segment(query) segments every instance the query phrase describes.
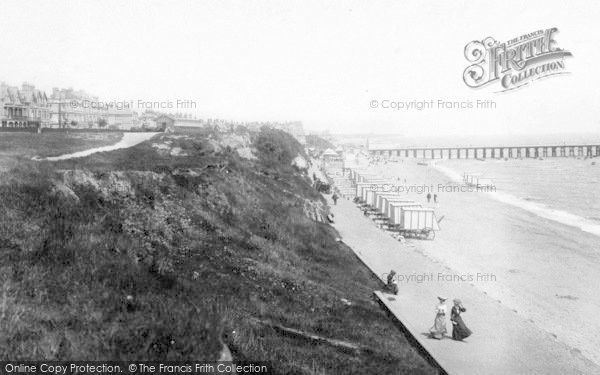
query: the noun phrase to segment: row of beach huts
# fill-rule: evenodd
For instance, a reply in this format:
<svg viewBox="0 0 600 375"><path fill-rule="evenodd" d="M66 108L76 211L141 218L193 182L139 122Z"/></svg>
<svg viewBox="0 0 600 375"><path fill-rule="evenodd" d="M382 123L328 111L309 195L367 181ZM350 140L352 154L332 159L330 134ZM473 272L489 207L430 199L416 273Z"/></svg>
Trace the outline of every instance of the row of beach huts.
<svg viewBox="0 0 600 375"><path fill-rule="evenodd" d="M410 237L425 239L434 239L436 231L440 230L439 224L443 218L437 219L434 208L424 207L419 203L398 192L391 191L390 187L393 186L394 182L363 169L355 168L344 168L340 170L336 168L328 168L325 172L335 187L337 194L344 198L354 201L364 214L372 218L379 226L396 234L399 239Z"/></svg>

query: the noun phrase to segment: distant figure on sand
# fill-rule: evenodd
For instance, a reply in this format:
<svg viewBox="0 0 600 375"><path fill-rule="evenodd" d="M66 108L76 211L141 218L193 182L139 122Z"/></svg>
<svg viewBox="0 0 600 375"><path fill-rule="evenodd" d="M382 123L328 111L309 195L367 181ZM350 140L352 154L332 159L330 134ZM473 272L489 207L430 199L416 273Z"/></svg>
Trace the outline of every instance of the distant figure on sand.
<svg viewBox="0 0 600 375"><path fill-rule="evenodd" d="M446 306L445 302L447 298L445 297L438 296L439 303L436 307L436 316L434 322L434 326L430 328L430 332L432 337L439 340L443 339L446 332L447 332L445 319L446 319L447 306Z"/></svg>
<svg viewBox="0 0 600 375"><path fill-rule="evenodd" d="M467 328L460 315L461 313L467 311L462 305L461 299L453 299L454 305L451 311L451 315L450 319L453 325L452 338L455 340L461 341L465 338L469 337L472 333L470 329Z"/></svg>
<svg viewBox="0 0 600 375"><path fill-rule="evenodd" d="M426 197L427 198L427 202L430 203L431 199L431 193L428 193Z"/></svg>
<svg viewBox="0 0 600 375"><path fill-rule="evenodd" d="M433 199L434 199L434 203L437 203L438 202L437 197L438 197L437 194L434 194Z"/></svg>
<svg viewBox="0 0 600 375"><path fill-rule="evenodd" d="M337 205L338 195L334 192L332 196L332 200L334 201L334 205Z"/></svg>

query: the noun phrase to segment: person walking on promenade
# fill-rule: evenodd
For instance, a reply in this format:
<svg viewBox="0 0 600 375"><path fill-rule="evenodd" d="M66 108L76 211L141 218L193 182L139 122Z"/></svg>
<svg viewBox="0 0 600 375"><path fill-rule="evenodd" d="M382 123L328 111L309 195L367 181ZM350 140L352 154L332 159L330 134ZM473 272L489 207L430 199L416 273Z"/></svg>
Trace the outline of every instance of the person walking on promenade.
<svg viewBox="0 0 600 375"><path fill-rule="evenodd" d="M438 296L439 303L436 307L436 315L433 327L431 327L429 331L430 331L432 338L440 340L444 338L446 331L447 333L445 318L446 320L447 307L445 303L447 297Z"/></svg>
<svg viewBox="0 0 600 375"><path fill-rule="evenodd" d="M332 199L334 203L334 205L337 205L337 201L339 197L338 196L335 191L332 196Z"/></svg>
<svg viewBox="0 0 600 375"><path fill-rule="evenodd" d="M433 195L434 203L438 203L437 196L438 198L437 194L435 194Z"/></svg>
<svg viewBox="0 0 600 375"><path fill-rule="evenodd" d="M453 340L461 341L465 338L469 337L473 333L465 324L460 315L461 313L467 310L464 308L460 299L453 299L454 305L452 308L450 319L453 325L452 336Z"/></svg>
<svg viewBox="0 0 600 375"><path fill-rule="evenodd" d="M389 274L387 276L387 285L386 285L389 291L393 294L397 295L398 293L398 289L397 278L395 277L396 273L394 270L391 270Z"/></svg>
<svg viewBox="0 0 600 375"><path fill-rule="evenodd" d="M426 197L427 198L427 202L430 203L431 199L431 193L428 193Z"/></svg>

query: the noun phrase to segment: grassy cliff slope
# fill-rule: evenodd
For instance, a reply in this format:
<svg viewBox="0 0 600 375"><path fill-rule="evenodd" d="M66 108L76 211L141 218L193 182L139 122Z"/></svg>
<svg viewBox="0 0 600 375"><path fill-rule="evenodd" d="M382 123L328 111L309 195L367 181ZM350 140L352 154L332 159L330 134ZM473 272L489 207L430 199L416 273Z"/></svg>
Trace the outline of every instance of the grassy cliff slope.
<svg viewBox="0 0 600 375"><path fill-rule="evenodd" d="M234 361L267 361L274 373L331 374L437 373L403 337L370 295L379 283L345 246L336 240L336 232L328 225L310 220L306 214L307 207L325 207L321 197L313 190L304 172L292 166L292 160L304 151L290 135L265 128L258 134L237 134L237 147L215 132L191 136L162 135L133 148L95 155L75 161L51 163L24 163L2 176L0 187L0 299L0 357L13 360L34 359L132 359L143 360L218 359L225 345L231 350ZM235 149L241 145L252 149L254 157L241 157Z"/></svg>

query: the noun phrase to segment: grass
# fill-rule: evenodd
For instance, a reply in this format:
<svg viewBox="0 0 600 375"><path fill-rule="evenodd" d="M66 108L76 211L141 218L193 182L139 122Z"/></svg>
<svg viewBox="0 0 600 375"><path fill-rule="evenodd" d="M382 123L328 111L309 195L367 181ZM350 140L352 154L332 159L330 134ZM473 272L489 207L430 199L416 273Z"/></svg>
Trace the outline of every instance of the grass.
<svg viewBox="0 0 600 375"><path fill-rule="evenodd" d="M148 360L183 359L217 359L224 342L231 349L235 361L266 361L274 373L322 374L413 373L433 374L437 372L407 341L373 299L372 292L380 283L356 258L352 251L334 239L339 235L328 225L309 220L302 211L306 200L321 201L304 172L290 165L292 157L303 152L299 144L285 133L266 129L252 136L259 159L245 160L229 149L216 147L217 135L180 138L164 135L134 147L67 162L45 163L24 162L1 178L0 189L0 286L0 357L16 360L37 359L125 359ZM282 326L332 340L339 340L361 348L357 353L299 336L291 336L276 327ZM181 148L186 156L172 157L152 146L153 142Z"/></svg>
<svg viewBox="0 0 600 375"><path fill-rule="evenodd" d="M17 165L22 158L30 158L34 156L39 156L43 157L54 156L76 152L92 148L115 144L122 138L123 134L119 132L93 133L79 133L53 132L40 134L23 132L0 132L0 171L9 169Z"/></svg>

